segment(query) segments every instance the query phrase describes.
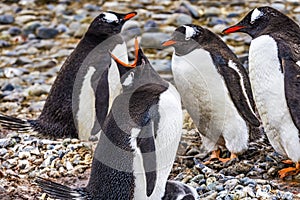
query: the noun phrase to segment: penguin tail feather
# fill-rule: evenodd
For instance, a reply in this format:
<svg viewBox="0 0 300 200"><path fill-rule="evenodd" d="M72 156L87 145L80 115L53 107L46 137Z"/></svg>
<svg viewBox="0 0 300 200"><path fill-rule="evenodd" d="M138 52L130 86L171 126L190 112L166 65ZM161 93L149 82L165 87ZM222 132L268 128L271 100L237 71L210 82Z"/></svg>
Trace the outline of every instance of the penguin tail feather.
<svg viewBox="0 0 300 200"><path fill-rule="evenodd" d="M0 114L0 128L5 128L3 129L9 130L21 132L30 132L34 131L34 129L29 121L25 119L21 119L13 117Z"/></svg>
<svg viewBox="0 0 300 200"><path fill-rule="evenodd" d="M35 181L42 190L43 192L47 194L52 198L56 198L62 200L87 200L92 199L88 197L88 195L87 191L83 188L75 189L62 185L58 183L53 182L40 177L37 177Z"/></svg>

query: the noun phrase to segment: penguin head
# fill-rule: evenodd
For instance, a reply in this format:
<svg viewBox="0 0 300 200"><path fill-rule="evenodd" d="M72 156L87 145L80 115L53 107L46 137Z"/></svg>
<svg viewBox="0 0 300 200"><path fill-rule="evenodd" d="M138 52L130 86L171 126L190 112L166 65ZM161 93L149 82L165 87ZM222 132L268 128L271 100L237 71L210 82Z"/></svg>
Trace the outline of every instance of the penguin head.
<svg viewBox="0 0 300 200"><path fill-rule="evenodd" d="M154 84L162 84L162 80L161 78L153 68L150 63L148 59L141 48L139 46L138 41L139 40L135 39L135 59L133 63L132 64L128 64L123 62L111 54L112 58L114 59L117 64L119 70L121 82L123 88L123 92L125 90L134 90L143 85L156 83Z"/></svg>
<svg viewBox="0 0 300 200"><path fill-rule="evenodd" d="M162 46L166 47L169 46L173 46L175 49L175 53L180 56L185 55L189 53L195 49L198 48L204 39L205 35L204 36L205 31L206 30L201 27L193 24L186 24L188 25L183 25L177 28L172 35L172 38L167 41L163 42Z"/></svg>
<svg viewBox="0 0 300 200"><path fill-rule="evenodd" d="M87 36L98 37L102 35L110 35L120 33L122 28L125 22L134 17L134 16L138 14L136 12L132 12L125 14L118 13L110 11L106 12L104 12L99 15L94 19L89 27L87 32L86 34Z"/></svg>
<svg viewBox="0 0 300 200"><path fill-rule="evenodd" d="M239 22L235 25L229 27L222 31L223 34L228 34L236 32L241 32L249 34L252 38L255 38L263 34L265 34L272 33L274 29L271 29L275 26L277 26L280 24L284 24L284 22L289 18L277 10L273 8L267 6L263 7L262 7L256 8L251 11Z"/></svg>

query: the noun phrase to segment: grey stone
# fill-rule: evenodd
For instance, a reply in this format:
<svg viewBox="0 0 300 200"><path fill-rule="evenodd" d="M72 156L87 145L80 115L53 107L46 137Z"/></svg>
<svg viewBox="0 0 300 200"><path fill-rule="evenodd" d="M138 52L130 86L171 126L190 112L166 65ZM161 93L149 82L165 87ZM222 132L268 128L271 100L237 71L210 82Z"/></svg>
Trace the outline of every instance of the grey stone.
<svg viewBox="0 0 300 200"><path fill-rule="evenodd" d="M186 24L190 24L192 23L192 19L191 16L184 14L178 14L178 18L177 16L175 25L178 26L180 26Z"/></svg>
<svg viewBox="0 0 300 200"><path fill-rule="evenodd" d="M141 42L141 46L145 48L150 48L161 49L163 48L161 44L165 41L170 38L170 35L165 33L155 32L157 33L143 33L142 35Z"/></svg>
<svg viewBox="0 0 300 200"><path fill-rule="evenodd" d="M8 30L8 33L12 36L16 36L21 34L22 32L22 30L18 27L14 27L16 26L12 27L11 26Z"/></svg>
<svg viewBox="0 0 300 200"><path fill-rule="evenodd" d="M14 16L7 14L3 15L0 15L0 24L11 24L15 21Z"/></svg>
<svg viewBox="0 0 300 200"><path fill-rule="evenodd" d="M153 20L149 20L145 22L144 27L144 31L147 32L158 32L159 30L158 24Z"/></svg>
<svg viewBox="0 0 300 200"><path fill-rule="evenodd" d="M187 1L185 1L180 4L187 8L190 13L191 13L192 17L196 19L200 18L200 15L198 11L197 7L196 7L192 5Z"/></svg>
<svg viewBox="0 0 300 200"><path fill-rule="evenodd" d="M38 38L45 39L49 39L54 38L59 34L58 30L54 29L55 28L40 27L36 30L36 34Z"/></svg>
<svg viewBox="0 0 300 200"><path fill-rule="evenodd" d="M150 61L154 69L159 73L170 73L171 71L171 61L169 60L152 60Z"/></svg>
<svg viewBox="0 0 300 200"><path fill-rule="evenodd" d="M3 156L8 152L7 149L3 148L1 148L0 151L0 156Z"/></svg>
<svg viewBox="0 0 300 200"><path fill-rule="evenodd" d="M0 40L0 47L7 47L11 46L10 42L4 40Z"/></svg>
<svg viewBox="0 0 300 200"><path fill-rule="evenodd" d="M31 33L35 33L36 29L42 26L40 22L36 21L32 21L34 22L29 22L24 26L23 30L26 35L29 35Z"/></svg>

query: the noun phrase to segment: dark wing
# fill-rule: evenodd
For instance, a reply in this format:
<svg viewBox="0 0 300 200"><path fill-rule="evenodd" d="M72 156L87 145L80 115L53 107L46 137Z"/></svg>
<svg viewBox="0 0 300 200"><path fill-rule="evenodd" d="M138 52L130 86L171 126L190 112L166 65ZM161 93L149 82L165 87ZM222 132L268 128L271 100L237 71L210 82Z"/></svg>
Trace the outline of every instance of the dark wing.
<svg viewBox="0 0 300 200"><path fill-rule="evenodd" d="M157 177L156 170L156 161L155 142L154 123L151 119L147 124L147 125L142 128L140 133L137 139L137 144L141 151L143 158L143 164L145 172L146 178L147 187L146 188L148 198L152 193L155 187Z"/></svg>
<svg viewBox="0 0 300 200"><path fill-rule="evenodd" d="M230 67L227 63L221 64L222 66L218 67L219 73L223 76L231 98L235 106L238 110L238 111L245 121L246 121L252 125L257 127L260 126L260 122L257 118L252 108L251 101L248 96L247 94L247 90L251 92L250 86L244 80L247 76L245 72L241 71L243 70L239 63L235 62L234 64L233 62L234 67Z"/></svg>
<svg viewBox="0 0 300 200"><path fill-rule="evenodd" d="M282 65L284 72L285 92L288 108L289 108L293 121L298 129L299 131L300 129L300 66L296 64L293 60L283 58L282 61Z"/></svg>
<svg viewBox="0 0 300 200"><path fill-rule="evenodd" d="M63 185L38 177L35 182L37 183L40 188L41 186L42 191L46 193L52 197L53 198L57 198L63 200L67 200L78 199L86 200L91 199L88 195L85 189L73 189L69 187Z"/></svg>

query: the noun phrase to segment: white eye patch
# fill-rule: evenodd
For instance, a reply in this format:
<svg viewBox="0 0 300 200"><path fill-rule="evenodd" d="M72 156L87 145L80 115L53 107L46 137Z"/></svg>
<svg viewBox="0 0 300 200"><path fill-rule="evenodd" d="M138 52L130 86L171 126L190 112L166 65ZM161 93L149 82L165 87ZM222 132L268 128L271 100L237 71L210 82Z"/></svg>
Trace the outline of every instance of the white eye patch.
<svg viewBox="0 0 300 200"><path fill-rule="evenodd" d="M194 28L187 26L183 25L183 28L184 26L186 30L185 33L185 40L188 40L196 34L196 32Z"/></svg>
<svg viewBox="0 0 300 200"><path fill-rule="evenodd" d="M103 20L104 18L108 23L113 22L117 22L120 20L118 18L115 14L111 13L106 12L102 13L104 14Z"/></svg>
<svg viewBox="0 0 300 200"><path fill-rule="evenodd" d="M256 8L257 9L254 9L251 16L251 20L250 22L252 25L255 21L256 20L260 18L263 14L263 13Z"/></svg>

